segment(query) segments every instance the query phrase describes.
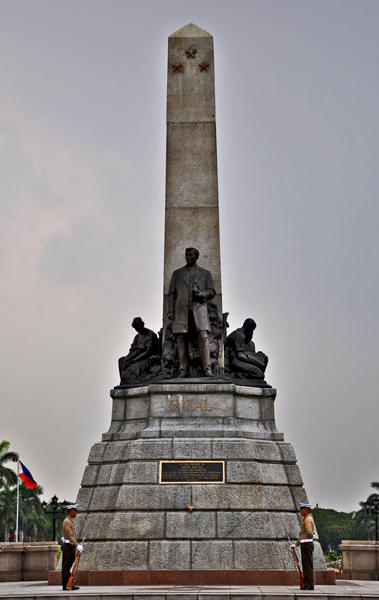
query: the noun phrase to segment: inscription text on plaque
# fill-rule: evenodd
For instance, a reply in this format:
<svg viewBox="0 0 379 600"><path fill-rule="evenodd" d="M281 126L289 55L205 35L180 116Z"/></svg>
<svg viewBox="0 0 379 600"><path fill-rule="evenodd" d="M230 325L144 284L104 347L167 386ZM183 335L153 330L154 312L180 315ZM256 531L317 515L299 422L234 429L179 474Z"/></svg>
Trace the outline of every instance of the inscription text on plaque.
<svg viewBox="0 0 379 600"><path fill-rule="evenodd" d="M225 483L225 461L221 461L181 460L175 461L160 461L159 466L159 484L188 484Z"/></svg>

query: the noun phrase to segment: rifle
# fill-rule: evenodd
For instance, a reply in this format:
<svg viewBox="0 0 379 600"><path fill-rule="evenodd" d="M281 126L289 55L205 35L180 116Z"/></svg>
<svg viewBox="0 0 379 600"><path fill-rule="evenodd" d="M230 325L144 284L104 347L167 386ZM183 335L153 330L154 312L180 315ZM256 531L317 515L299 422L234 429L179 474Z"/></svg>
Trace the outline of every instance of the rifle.
<svg viewBox="0 0 379 600"><path fill-rule="evenodd" d="M65 588L71 591L74 585L74 580L75 572L78 566L81 554L82 553L78 551L74 562L70 569L70 576L68 582ZM82 546L83 545L85 538L83 538L82 542Z"/></svg>
<svg viewBox="0 0 379 600"><path fill-rule="evenodd" d="M291 552L293 556L297 569L299 577L300 586L301 588L304 587L304 582L303 573L301 568L300 565L295 548L291 547ZM291 542L291 541L288 535L288 541Z"/></svg>

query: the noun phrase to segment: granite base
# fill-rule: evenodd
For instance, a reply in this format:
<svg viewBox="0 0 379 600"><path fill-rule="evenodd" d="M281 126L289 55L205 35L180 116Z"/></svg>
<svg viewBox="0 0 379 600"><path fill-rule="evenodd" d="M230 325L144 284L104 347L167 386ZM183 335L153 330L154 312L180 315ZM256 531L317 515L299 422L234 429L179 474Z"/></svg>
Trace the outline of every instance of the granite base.
<svg viewBox="0 0 379 600"><path fill-rule="evenodd" d="M76 585L104 586L147 585L257 585L265 586L295 585L299 583L297 571L293 570L197 570L164 570L96 571L78 571L75 577ZM331 570L315 571L315 584L320 585L335 585L335 573ZM61 584L61 571L50 571L48 575L48 585L57 585Z"/></svg>

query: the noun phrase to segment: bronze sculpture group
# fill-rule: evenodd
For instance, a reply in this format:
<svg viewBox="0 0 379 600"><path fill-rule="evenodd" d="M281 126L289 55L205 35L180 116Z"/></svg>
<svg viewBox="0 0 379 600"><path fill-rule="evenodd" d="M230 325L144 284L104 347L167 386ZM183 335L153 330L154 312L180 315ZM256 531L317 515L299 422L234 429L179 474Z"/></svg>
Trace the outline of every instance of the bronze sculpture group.
<svg viewBox="0 0 379 600"><path fill-rule="evenodd" d="M145 326L140 316L133 319L132 326L137 332L127 356L119 358L120 386L132 386L165 379L201 377L234 380L241 384L266 386L264 377L268 359L264 353L256 351L252 339L256 324L252 318L246 319L242 326L227 336L226 331L228 325L226 320L228 313L224 313L222 321L219 317L216 304L213 300L216 294L211 272L197 265L199 251L195 248L187 248L185 252L186 265L173 272L169 286L166 329L159 332L159 336Z"/></svg>

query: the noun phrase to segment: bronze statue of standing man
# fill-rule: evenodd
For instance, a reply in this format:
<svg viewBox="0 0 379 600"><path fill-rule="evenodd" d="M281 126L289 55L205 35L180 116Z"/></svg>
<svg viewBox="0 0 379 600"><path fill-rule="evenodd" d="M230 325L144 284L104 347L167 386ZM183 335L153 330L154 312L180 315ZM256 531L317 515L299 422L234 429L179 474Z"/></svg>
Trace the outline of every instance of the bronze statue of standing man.
<svg viewBox="0 0 379 600"><path fill-rule="evenodd" d="M186 266L174 271L170 283L168 297L168 307L167 318L173 322L173 334L177 337L179 366L179 376L184 377L188 376L189 361L187 339L189 331L195 326L196 331L202 367L205 376L212 376L209 343L210 324L207 303L216 295L211 273L207 270L200 267L196 264L200 252L195 248L186 248L185 253Z"/></svg>

